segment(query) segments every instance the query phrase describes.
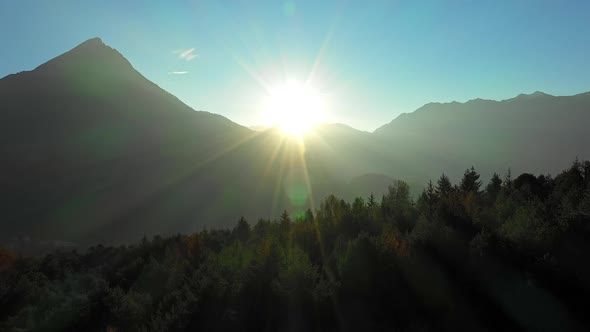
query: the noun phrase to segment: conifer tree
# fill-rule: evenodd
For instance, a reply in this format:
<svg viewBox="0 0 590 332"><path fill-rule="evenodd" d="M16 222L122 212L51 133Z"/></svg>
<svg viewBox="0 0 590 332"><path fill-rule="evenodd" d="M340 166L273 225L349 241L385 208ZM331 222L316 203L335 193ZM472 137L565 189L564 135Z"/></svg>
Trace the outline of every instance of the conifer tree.
<svg viewBox="0 0 590 332"><path fill-rule="evenodd" d="M497 173L494 172L494 173L490 181L486 187L486 191L487 195L491 198L492 201L495 200L502 187L502 181Z"/></svg>
<svg viewBox="0 0 590 332"><path fill-rule="evenodd" d="M436 195L440 198L444 197L451 193L453 189L453 187L448 176L443 173L437 182L437 185L435 189L436 193Z"/></svg>
<svg viewBox="0 0 590 332"><path fill-rule="evenodd" d="M504 189L509 191L512 189L513 183L512 177L511 174L511 170L512 169L508 168L506 173L504 177L503 186Z"/></svg>
<svg viewBox="0 0 590 332"><path fill-rule="evenodd" d="M480 193L480 188L482 183L479 179L480 175L473 166L471 168L466 170L461 181L460 190L465 193L471 192L476 193Z"/></svg>
<svg viewBox="0 0 590 332"><path fill-rule="evenodd" d="M374 208L377 204L373 193L371 193L368 199L367 207L368 206L370 208Z"/></svg>
<svg viewBox="0 0 590 332"><path fill-rule="evenodd" d="M287 228L289 227L291 223L291 219L287 211L285 210L284 210L280 217L280 224L281 228Z"/></svg>

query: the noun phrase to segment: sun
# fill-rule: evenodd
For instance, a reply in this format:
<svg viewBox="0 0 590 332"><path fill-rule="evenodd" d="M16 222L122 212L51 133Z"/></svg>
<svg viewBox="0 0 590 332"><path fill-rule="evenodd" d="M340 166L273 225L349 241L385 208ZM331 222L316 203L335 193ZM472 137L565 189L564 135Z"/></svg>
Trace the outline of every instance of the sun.
<svg viewBox="0 0 590 332"><path fill-rule="evenodd" d="M310 86L295 80L289 80L287 83L270 89L266 103L267 122L274 126L278 125L284 133L294 136L300 136L309 131L323 120L324 101L321 95Z"/></svg>

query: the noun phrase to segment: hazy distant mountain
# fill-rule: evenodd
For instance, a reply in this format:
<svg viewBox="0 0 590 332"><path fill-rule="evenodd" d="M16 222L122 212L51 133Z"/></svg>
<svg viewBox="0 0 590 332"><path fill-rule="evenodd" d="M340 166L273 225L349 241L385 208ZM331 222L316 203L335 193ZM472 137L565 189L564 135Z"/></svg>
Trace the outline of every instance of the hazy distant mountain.
<svg viewBox="0 0 590 332"><path fill-rule="evenodd" d="M572 161L577 157L584 159L590 158L590 132L587 127L590 122L590 92L571 96L553 96L540 92L529 94L522 94L514 98L501 101L477 99L462 103L429 103L411 113L401 115L391 122L377 129L373 134L381 140L389 142L395 155L416 165L415 171L420 171L424 176L435 177L443 170L452 170L466 168L472 163L488 178L493 171L505 170L510 166L515 173L524 172L555 173L567 167L568 160ZM456 178L461 174L451 174Z"/></svg>

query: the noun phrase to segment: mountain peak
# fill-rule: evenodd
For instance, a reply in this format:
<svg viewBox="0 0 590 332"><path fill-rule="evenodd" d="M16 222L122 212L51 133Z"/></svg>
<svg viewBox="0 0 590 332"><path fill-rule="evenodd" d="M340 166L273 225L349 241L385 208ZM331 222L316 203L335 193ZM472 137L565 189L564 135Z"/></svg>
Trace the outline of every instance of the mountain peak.
<svg viewBox="0 0 590 332"><path fill-rule="evenodd" d="M112 49L103 42L101 38L97 37L96 37L89 39L81 43L68 52L67 53L77 50L91 50L108 49Z"/></svg>
<svg viewBox="0 0 590 332"><path fill-rule="evenodd" d="M99 37L94 37L83 42L70 50L55 58L37 67L35 71L46 73L62 74L75 73L79 75L87 74L92 76L102 76L108 74L118 76L124 75L124 73L135 72L132 66L126 58L115 49L107 45Z"/></svg>
<svg viewBox="0 0 590 332"><path fill-rule="evenodd" d="M101 38L97 37L95 37L90 39L89 39L80 44L78 47L81 46L85 45L88 46L105 46L105 45Z"/></svg>
<svg viewBox="0 0 590 332"><path fill-rule="evenodd" d="M549 95L545 93L540 91L536 91L533 93L529 95L534 96L538 96L543 95L541 96L547 95Z"/></svg>
<svg viewBox="0 0 590 332"><path fill-rule="evenodd" d="M550 97L551 95L545 93L540 91L535 91L535 92L528 94L523 94L525 93L520 94L513 99L532 99L542 97Z"/></svg>

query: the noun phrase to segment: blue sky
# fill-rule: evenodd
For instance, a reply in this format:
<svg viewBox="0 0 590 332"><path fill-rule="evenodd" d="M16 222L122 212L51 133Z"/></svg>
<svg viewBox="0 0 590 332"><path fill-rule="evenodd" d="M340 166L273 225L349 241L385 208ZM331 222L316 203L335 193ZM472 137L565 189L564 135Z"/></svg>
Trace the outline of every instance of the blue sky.
<svg viewBox="0 0 590 332"><path fill-rule="evenodd" d="M557 95L568 95L590 91L590 1L542 0L479 1L148 1L60 1L2 0L0 6L0 77L23 70L29 70L92 37L101 37L105 43L117 49L144 75L194 108L221 114L241 124L252 125L264 123L260 109L266 93L261 83L278 86L286 79L307 80L325 96L328 119L333 122L341 122L363 130L372 130L404 112L410 112L428 102L465 101L475 98L504 99L538 90ZM193 58L180 56L175 51L192 49ZM174 71L188 71L180 76Z"/></svg>

